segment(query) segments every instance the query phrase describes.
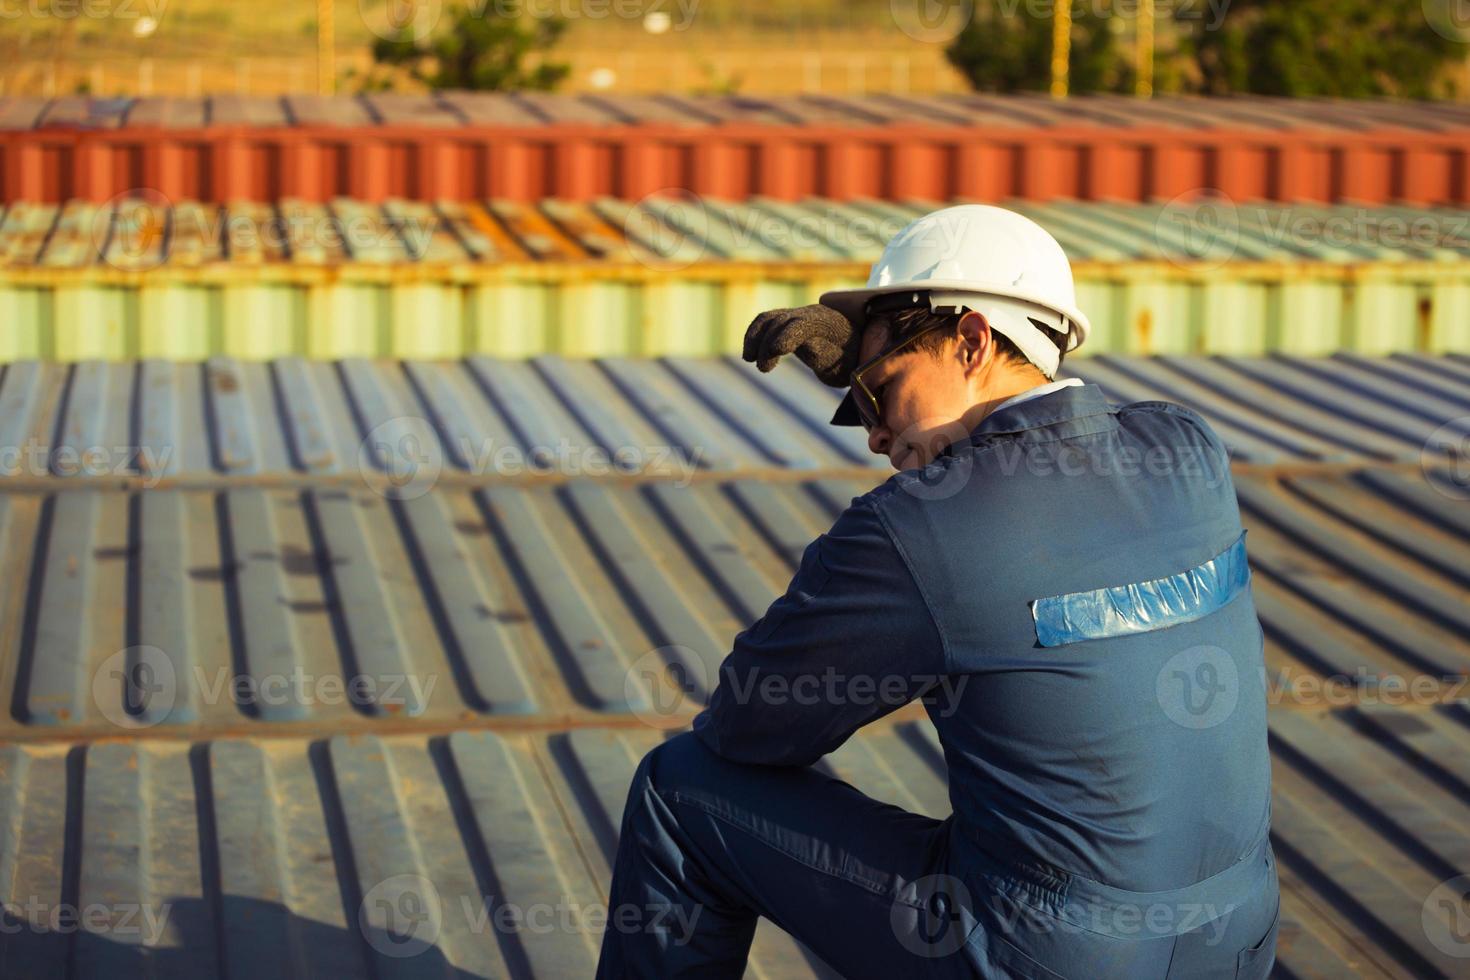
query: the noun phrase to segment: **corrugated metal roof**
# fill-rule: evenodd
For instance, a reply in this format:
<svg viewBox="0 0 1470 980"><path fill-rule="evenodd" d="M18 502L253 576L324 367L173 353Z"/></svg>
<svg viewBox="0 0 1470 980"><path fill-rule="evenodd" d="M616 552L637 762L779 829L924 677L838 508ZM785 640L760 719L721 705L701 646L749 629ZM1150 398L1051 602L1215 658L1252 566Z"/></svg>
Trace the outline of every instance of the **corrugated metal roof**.
<svg viewBox="0 0 1470 980"><path fill-rule="evenodd" d="M228 486L205 490L12 492L0 497L0 595L4 595L0 682L11 695L10 719L0 725L14 737L50 737L71 731L102 735L138 728L183 732L364 730L471 724L513 728L592 723L612 713L686 717L694 703L676 705L643 668L679 659L695 701L705 694L735 633L758 617L787 583L803 550L851 499L880 481L845 475L792 480L752 479L624 483L580 479L554 486L443 487L396 503L362 489ZM1237 473L1270 665L1289 682L1294 678L1425 676L1430 690L1451 692L1470 674L1470 490L1449 475L1377 467L1343 474L1310 467L1290 474ZM150 679L145 691L128 671L139 669Z"/></svg>
<svg viewBox="0 0 1470 980"><path fill-rule="evenodd" d="M766 376L736 357L578 360L548 356L519 361L475 357L459 362L308 361L294 358L265 363L219 358L201 363L16 363L0 368L0 485L22 487L59 481L108 485L201 484L221 479L273 486L301 478L349 488L380 485L390 477L455 485L522 478L651 477L686 481L712 474L837 471L859 475L880 464L868 451L862 430L827 425L840 395L791 362ZM1470 417L1470 358L1120 357L1105 355L1069 361L1063 372L1100 385L1113 401L1172 400L1197 408L1215 425L1239 462L1268 465L1298 461L1419 463L1434 431Z"/></svg>
<svg viewBox="0 0 1470 980"><path fill-rule="evenodd" d="M438 200L638 197L667 186L736 198L759 192L788 201L817 193L837 198L972 195L986 199L1164 200L1197 187L1217 187L1236 197L1320 201L1467 203L1461 158L1469 114L1464 105L1317 100L1081 97L1064 100L1033 96L702 97L441 93L428 95L381 94L333 98L306 95L255 99L223 96L176 100L0 97L0 200L64 201L75 196L99 202L145 187L177 199L272 201L282 197Z"/></svg>
<svg viewBox="0 0 1470 980"><path fill-rule="evenodd" d="M247 739L0 747L0 794L7 817L0 835L7 928L0 933L0 967L7 976L236 975L349 978L376 976L567 977L591 975L625 792L637 759L659 736L637 727L541 734ZM1293 977L1464 977L1466 960L1430 939L1425 923L1454 912L1432 902L1438 884L1470 870L1464 827L1470 820L1470 715L1459 707L1417 711L1365 707L1318 718L1285 711L1270 715L1275 789L1273 832L1284 896L1278 974ZM948 813L943 758L926 721L875 724L822 763L825 768L875 797L939 817ZM747 975L766 977L834 976L781 932L762 922ZM69 934L47 926L56 908L90 910L90 929Z"/></svg>
<svg viewBox="0 0 1470 980"><path fill-rule="evenodd" d="M1162 95L1148 100L1086 94L1061 101L1038 95L947 94L920 96L882 93L860 96L655 95L444 92L421 94L383 93L329 97L307 94L276 96L209 95L198 97L0 97L0 130L21 131L53 128L186 130L201 127L378 127L463 128L477 126L528 127L575 124L609 126L662 124L695 127L735 124L866 127L920 122L937 125L1021 128L1092 127L1119 129L1158 128L1191 131L1228 128L1286 131L1307 129L1361 131L1376 128L1441 132L1470 128L1470 109L1453 102L1405 102L1280 98L1252 96L1213 98Z"/></svg>
<svg viewBox="0 0 1470 980"><path fill-rule="evenodd" d="M792 203L758 195L743 201L665 192L633 202L604 197L588 203L547 198L531 204L508 200L422 202L394 199L378 204L341 197L323 204L288 198L272 204L173 202L156 193L99 204L78 200L61 203L16 202L0 209L0 269L107 267L123 270L189 269L221 263L244 270L281 262L304 266L412 263L425 266L495 263L630 262L675 272L699 262L873 262L889 239L910 221L951 201L842 201L814 196ZM1171 203L998 202L1030 216L1057 237L1074 263L1165 262L1174 264L1281 263L1457 262L1470 256L1470 211L1454 208L1287 204L1203 195Z"/></svg>
<svg viewBox="0 0 1470 980"><path fill-rule="evenodd" d="M211 206L135 203L100 209L85 203L10 206L0 217L0 347L0 361L288 356L445 358L469 355L703 355L736 351L749 320L763 309L806 304L827 289L861 285L889 236L938 202L726 201L659 195L639 201L429 204L406 202ZM1203 354L1444 352L1470 349L1470 211L1293 207L1193 199L1166 205L1011 204L1052 230L1072 257L1080 303L1094 323L1086 352Z"/></svg>
<svg viewBox="0 0 1470 980"><path fill-rule="evenodd" d="M0 729L0 976L161 975L560 977L590 974L626 786L639 755L690 717L731 640L785 585L803 549L853 496L878 482L855 432L830 435L823 423L836 396L793 366L768 379L733 359L577 362L533 361L10 365L0 383L0 446L40 446L41 467L0 481L0 687L11 699ZM1470 681L1470 488L1450 457L1422 458L1426 442L1459 446L1470 411L1470 358L1093 358L1074 365L1117 401L1161 396L1202 408L1231 445L1266 644L1275 789L1274 830L1285 898L1279 973L1295 977L1465 977L1442 882L1470 873ZM948 813L943 762L932 730L913 705L863 732L822 764L870 794L937 817ZM712 464L690 472L568 473L568 460L655 440ZM114 442L151 451L102 449L97 465L168 454L160 484L148 473L61 477L51 447L106 447ZM763 923L751 963L754 977L833 976L779 931ZM496 928L495 909L506 906L551 928ZM90 911L91 929L40 928L68 910ZM376 452L427 463L419 471L377 465ZM389 421L409 411L433 421L423 429ZM370 480L356 468L365 441ZM436 469L431 445L451 448Z"/></svg>

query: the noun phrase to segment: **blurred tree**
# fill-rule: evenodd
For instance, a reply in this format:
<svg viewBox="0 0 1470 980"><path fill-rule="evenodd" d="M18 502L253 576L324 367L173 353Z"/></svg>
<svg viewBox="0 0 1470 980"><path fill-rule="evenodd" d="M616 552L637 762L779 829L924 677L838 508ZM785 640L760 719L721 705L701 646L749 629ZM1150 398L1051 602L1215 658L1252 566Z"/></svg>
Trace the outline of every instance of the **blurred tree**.
<svg viewBox="0 0 1470 980"><path fill-rule="evenodd" d="M499 91L552 89L568 75L569 65L543 60L532 69L524 65L528 55L548 53L568 27L565 19L536 16L527 27L520 19L495 15L485 3L456 8L449 29L415 40L406 30L397 37L374 41L372 52L376 64L404 69L411 77L433 89L465 89ZM364 87L381 88L384 82L375 76Z"/></svg>
<svg viewBox="0 0 1470 980"><path fill-rule="evenodd" d="M1155 92L1197 91L1209 94L1248 93L1288 96L1435 98L1454 94L1450 69L1463 54L1463 47L1434 29L1420 0L1232 0L1215 15L1216 2L1175 3L1173 21L1159 23L1155 67ZM1072 2L1070 92L1132 92L1135 78L1137 0L1048 0L1039 4L1021 0L976 0L973 18L945 51L948 59L978 91L1046 91L1050 78L1052 15L1054 4Z"/></svg>
<svg viewBox="0 0 1470 980"><path fill-rule="evenodd" d="M1052 19L1049 5L1006 0L980 0L967 26L946 49L946 57L976 90L991 92L1046 91L1049 87L1052 49ZM1097 13L1108 4L1074 4L1071 37L1070 92L1131 92L1134 73L1130 53L1121 52L1114 36L1122 22Z"/></svg>
<svg viewBox="0 0 1470 980"><path fill-rule="evenodd" d="M1176 20L1184 36L1184 49L1196 62L1199 88L1210 95L1240 92L1286 96L1429 98L1446 93L1445 67L1462 53L1458 44L1434 30L1419 0L1233 0L1225 17L1214 30L1197 18Z"/></svg>

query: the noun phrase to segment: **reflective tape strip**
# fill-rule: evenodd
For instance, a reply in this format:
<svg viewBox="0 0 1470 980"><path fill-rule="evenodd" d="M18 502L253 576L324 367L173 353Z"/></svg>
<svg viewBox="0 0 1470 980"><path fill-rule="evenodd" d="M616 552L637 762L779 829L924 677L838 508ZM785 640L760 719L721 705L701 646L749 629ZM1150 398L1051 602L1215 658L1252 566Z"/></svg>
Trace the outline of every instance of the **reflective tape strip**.
<svg viewBox="0 0 1470 980"><path fill-rule="evenodd" d="M1245 546L1245 531L1231 546L1207 562L1180 573L1148 581L1038 599L1031 604L1038 640L1043 647L1053 647L1080 641L1140 633L1198 620L1224 607L1249 585L1250 575Z"/></svg>

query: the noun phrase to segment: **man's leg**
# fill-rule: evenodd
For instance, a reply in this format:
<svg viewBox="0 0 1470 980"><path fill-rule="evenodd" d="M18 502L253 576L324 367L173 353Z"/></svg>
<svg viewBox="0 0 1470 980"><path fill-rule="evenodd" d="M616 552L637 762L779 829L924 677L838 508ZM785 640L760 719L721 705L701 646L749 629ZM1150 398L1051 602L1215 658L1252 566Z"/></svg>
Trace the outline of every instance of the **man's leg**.
<svg viewBox="0 0 1470 980"><path fill-rule="evenodd" d="M624 814L611 891L609 915L597 977L740 977L759 915L770 918L846 976L905 976L925 968L924 950L902 941L894 918L919 916L925 903L913 884L943 870L948 824L872 800L849 785L812 769L746 766L724 761L687 732L664 743L645 756L635 775Z"/></svg>

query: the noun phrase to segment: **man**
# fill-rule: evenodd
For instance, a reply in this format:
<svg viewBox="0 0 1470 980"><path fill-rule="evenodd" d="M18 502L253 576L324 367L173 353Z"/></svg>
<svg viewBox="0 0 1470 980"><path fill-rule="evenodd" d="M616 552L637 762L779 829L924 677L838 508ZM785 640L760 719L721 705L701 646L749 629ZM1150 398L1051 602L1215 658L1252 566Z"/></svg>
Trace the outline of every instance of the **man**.
<svg viewBox="0 0 1470 980"><path fill-rule="evenodd" d="M901 472L854 502L806 552L786 593L736 641L713 697L689 733L669 739L640 763L625 810L599 976L739 977L758 917L767 916L847 977L1265 978L1273 963L1280 904L1271 848L1263 654L1226 448L1194 412L1161 401L1110 407L1098 387L1055 378L1063 356L1088 337L1065 254L1044 229L1003 209L964 205L921 217L890 242L864 289L824 294L821 306L763 314L751 326L744 355L764 370L793 352L830 385L851 386L833 422L867 426L870 446ZM953 815L939 822L874 800L810 767L866 723L922 697L945 751Z"/></svg>

